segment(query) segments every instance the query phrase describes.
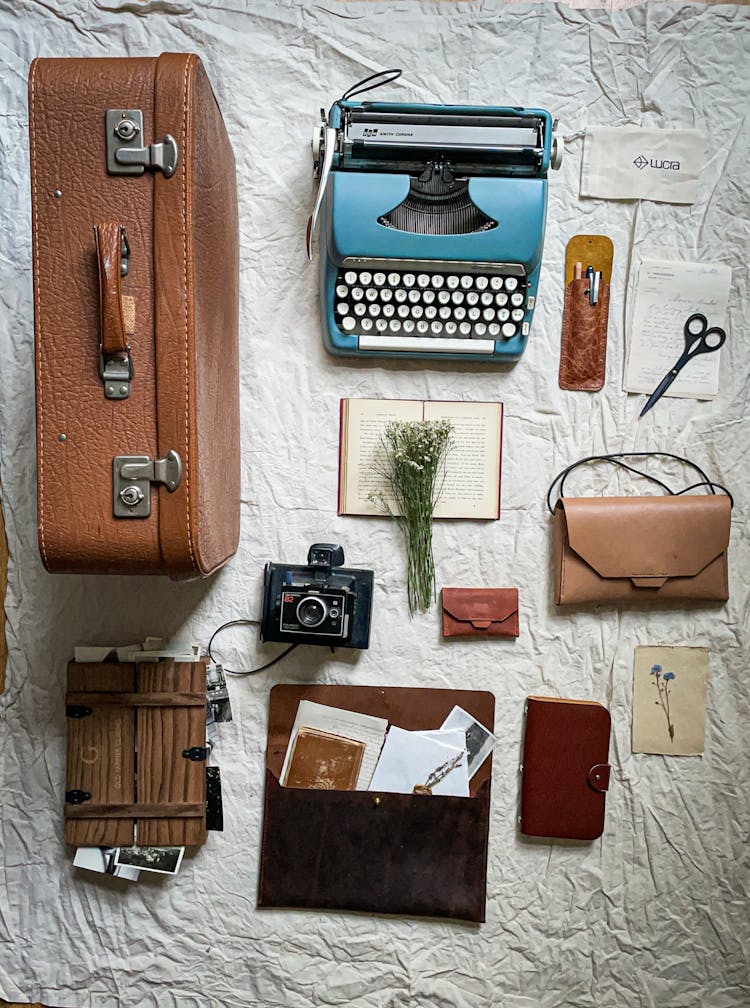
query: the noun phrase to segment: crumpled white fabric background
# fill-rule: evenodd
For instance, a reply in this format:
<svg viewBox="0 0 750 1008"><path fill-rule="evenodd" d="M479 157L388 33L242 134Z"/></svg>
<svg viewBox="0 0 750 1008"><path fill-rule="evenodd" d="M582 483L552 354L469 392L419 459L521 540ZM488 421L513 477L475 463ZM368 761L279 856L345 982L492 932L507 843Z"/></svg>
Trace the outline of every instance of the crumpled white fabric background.
<svg viewBox="0 0 750 1008"><path fill-rule="evenodd" d="M0 301L2 481L12 560L7 608L10 657L0 736L0 996L61 1006L396 1006L539 1008L629 1006L737 1008L749 1004L747 899L750 772L746 748L750 706L746 660L750 558L747 488L750 437L748 192L749 12L743 8L657 5L613 13L477 2L454 4L148 0L144 2L5 2L0 5ZM241 547L230 566L205 584L174 584L162 579L48 576L36 548L31 265L26 96L28 64L35 55L151 55L167 49L201 53L222 107L238 163L241 230L243 489ZM304 260L304 229L312 198L309 136L317 110L376 68L403 66L405 77L382 98L545 106L560 117L568 148L561 172L551 174L545 268L528 351L516 368L336 362L322 349L317 312L317 270ZM486 925L255 908L268 690L277 681L375 683L490 688L498 698ZM236 720L224 729L217 756L223 772L226 824L171 880L125 884L76 872L62 840L66 721L63 706L65 664L75 643L134 642L149 633L203 642L224 619L258 616L262 565L267 559L301 562L316 539L343 542L349 564L374 568L377 582L371 650L358 655L304 648L266 674L230 683ZM496 523L438 523L434 536L439 585L518 585L523 609L519 641L443 645L436 610L411 622L406 611L402 544L388 521L336 517L338 398L372 396L502 399L506 406L502 520ZM651 448L686 453L734 490L730 602L724 607L666 611L556 611L551 600L546 484L563 465L592 452ZM718 401L665 400L639 424L643 398L620 391L627 292L639 256L716 259L733 267L733 282ZM612 710L612 778L603 839L584 847L522 840L515 828L524 697L533 692L599 700ZM698 203L691 207L578 199L582 136L587 124L703 127L710 136ZM711 648L706 755L702 759L632 756L630 742L632 663L636 644L692 644ZM557 386L564 246L578 232L609 233L616 246L606 388L602 394L564 393ZM224 659L250 666L274 654L250 632L227 638ZM616 488L614 476L580 477L578 487Z"/></svg>

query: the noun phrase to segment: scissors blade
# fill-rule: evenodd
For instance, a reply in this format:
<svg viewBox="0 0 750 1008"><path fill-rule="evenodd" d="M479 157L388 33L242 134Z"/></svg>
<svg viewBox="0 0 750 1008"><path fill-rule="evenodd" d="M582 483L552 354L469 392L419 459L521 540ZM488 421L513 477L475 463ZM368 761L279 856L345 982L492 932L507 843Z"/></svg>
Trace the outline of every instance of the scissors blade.
<svg viewBox="0 0 750 1008"><path fill-rule="evenodd" d="M664 394L674 381L678 375L680 370L680 366L675 366L662 380L650 396L638 417L642 418L655 404Z"/></svg>

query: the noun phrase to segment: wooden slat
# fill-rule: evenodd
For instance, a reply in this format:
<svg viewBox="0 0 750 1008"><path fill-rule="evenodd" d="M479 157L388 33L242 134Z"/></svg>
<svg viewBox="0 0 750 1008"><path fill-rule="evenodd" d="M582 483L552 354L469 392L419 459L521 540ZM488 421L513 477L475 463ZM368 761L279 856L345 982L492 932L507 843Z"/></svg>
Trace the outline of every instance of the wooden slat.
<svg viewBox="0 0 750 1008"><path fill-rule="evenodd" d="M93 707L105 705L114 705L126 707L197 707L206 708L206 698L205 693L189 692L177 692L173 694L159 693L122 693L100 692L68 692L66 696L66 705L79 705Z"/></svg>
<svg viewBox="0 0 750 1008"><path fill-rule="evenodd" d="M83 790L92 794L91 804L114 805L132 804L135 800L135 709L102 706L90 715L80 719L68 718L68 750L66 790ZM133 692L135 685L135 666L131 664L80 664L72 662L68 668L68 689L71 693L104 692ZM74 846L129 845L133 843L133 820L113 818L79 819L66 815L65 832L66 842Z"/></svg>
<svg viewBox="0 0 750 1008"><path fill-rule="evenodd" d="M205 763L192 761L182 756L183 749L205 745L205 710L201 707L165 708L137 708L136 717L138 745L137 792L139 802L164 804L199 803L205 807ZM205 663L163 661L156 663L139 662L137 666L138 690L145 693L185 692L205 694L206 684ZM205 842L205 815L198 819L138 819L138 843L146 845L196 845Z"/></svg>
<svg viewBox="0 0 750 1008"><path fill-rule="evenodd" d="M188 803L160 803L148 804L144 803L118 804L113 803L105 804L92 804L85 802L79 805L75 804L66 804L66 818L79 820L100 818L119 819L178 817L181 818L200 818L205 817L205 803L198 802Z"/></svg>

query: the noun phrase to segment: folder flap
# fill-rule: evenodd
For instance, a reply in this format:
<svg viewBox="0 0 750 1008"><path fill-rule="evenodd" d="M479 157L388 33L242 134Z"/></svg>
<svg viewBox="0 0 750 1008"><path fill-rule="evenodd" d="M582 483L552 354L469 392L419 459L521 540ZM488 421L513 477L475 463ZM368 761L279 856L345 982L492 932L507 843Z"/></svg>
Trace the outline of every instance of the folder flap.
<svg viewBox="0 0 750 1008"><path fill-rule="evenodd" d="M286 751L299 702L305 700L386 718L389 722L407 730L426 730L439 728L454 706L458 705L474 717L490 731L494 733L494 695L486 691L435 689L402 687L307 685L278 684L271 689L269 711L267 767L279 780ZM470 782L470 792L473 797L491 776L491 757L480 768Z"/></svg>

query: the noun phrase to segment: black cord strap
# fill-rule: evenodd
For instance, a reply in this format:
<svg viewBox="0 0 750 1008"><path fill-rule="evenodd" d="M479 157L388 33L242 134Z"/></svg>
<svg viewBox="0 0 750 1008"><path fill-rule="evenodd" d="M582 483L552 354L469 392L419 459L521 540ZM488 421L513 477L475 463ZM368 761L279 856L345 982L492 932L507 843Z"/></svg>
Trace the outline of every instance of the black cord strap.
<svg viewBox="0 0 750 1008"><path fill-rule="evenodd" d="M564 487L567 476L578 467L590 462L605 461L649 480L663 489L667 494L678 496L703 486L707 486L713 495L718 489L728 496L732 507L735 503L732 494L723 486L709 479L706 473L696 464L688 459L667 452L626 452L591 456L581 459L562 470L553 480L547 492L547 506L550 513L555 513L551 500L554 487L559 481L559 498L564 497ZM672 459L690 467L702 477L702 481L676 491L671 488L659 478L621 461L624 458L650 458L659 457Z"/></svg>
<svg viewBox="0 0 750 1008"><path fill-rule="evenodd" d="M357 95L365 93L376 88L393 82L402 76L402 69L391 69L380 71L363 79L348 89L338 101L346 101Z"/></svg>
<svg viewBox="0 0 750 1008"><path fill-rule="evenodd" d="M278 655L267 663L257 668L243 671L234 671L222 666L224 672L229 675L238 677L242 677L258 673L273 666L281 660L298 646L297 644L292 644ZM248 619L237 619L225 623L219 626L212 634L207 647L207 653L212 662L218 663L212 652L212 646L215 639L219 634L230 627L242 625L253 625L253 621Z"/></svg>

